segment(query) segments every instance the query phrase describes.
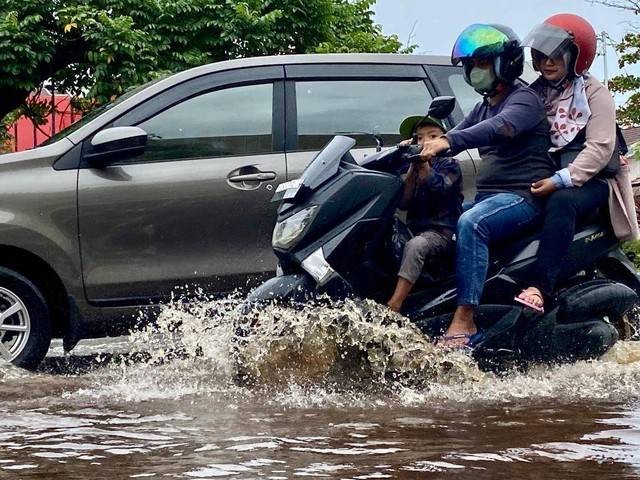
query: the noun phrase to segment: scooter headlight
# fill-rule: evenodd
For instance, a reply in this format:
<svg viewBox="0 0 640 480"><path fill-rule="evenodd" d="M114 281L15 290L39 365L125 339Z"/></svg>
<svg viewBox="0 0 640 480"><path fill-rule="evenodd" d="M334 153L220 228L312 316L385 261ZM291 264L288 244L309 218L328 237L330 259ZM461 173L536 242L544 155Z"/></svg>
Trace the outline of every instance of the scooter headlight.
<svg viewBox="0 0 640 480"><path fill-rule="evenodd" d="M272 241L273 247L284 249L288 249L296 243L312 220L318 207L313 206L303 210L280 222L277 222L273 232Z"/></svg>

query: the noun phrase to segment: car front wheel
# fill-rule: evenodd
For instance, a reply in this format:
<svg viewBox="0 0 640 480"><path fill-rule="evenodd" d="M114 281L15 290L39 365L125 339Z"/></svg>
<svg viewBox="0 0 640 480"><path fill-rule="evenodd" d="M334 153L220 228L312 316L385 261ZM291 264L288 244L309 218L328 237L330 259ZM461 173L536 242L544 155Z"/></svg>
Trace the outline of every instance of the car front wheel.
<svg viewBox="0 0 640 480"><path fill-rule="evenodd" d="M5 268L0 268L0 357L19 367L29 369L35 369L45 357L51 342L51 327L48 308L44 297L33 283L18 273Z"/></svg>

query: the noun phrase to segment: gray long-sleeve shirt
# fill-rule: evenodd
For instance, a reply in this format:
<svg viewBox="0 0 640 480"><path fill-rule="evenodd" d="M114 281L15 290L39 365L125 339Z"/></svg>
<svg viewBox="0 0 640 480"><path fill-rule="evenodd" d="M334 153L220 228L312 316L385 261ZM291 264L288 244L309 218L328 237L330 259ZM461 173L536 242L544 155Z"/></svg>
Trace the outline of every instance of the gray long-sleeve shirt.
<svg viewBox="0 0 640 480"><path fill-rule="evenodd" d="M477 104L464 120L446 135L454 154L469 148L478 148L482 160L476 180L477 190L484 193L512 192L533 200L530 190L532 182L552 176L556 168L548 153L550 142L549 129L542 103L537 93L524 85L514 85L500 103L492 106L486 100Z"/></svg>

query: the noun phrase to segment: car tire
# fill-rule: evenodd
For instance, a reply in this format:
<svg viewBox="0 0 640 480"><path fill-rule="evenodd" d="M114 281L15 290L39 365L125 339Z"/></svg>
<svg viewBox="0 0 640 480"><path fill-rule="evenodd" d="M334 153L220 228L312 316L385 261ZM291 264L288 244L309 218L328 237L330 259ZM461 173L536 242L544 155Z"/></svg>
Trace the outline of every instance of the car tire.
<svg viewBox="0 0 640 480"><path fill-rule="evenodd" d="M0 357L19 367L32 370L36 368L46 356L51 342L52 332L48 306L44 297L36 286L29 280L20 274L12 270L0 267Z"/></svg>

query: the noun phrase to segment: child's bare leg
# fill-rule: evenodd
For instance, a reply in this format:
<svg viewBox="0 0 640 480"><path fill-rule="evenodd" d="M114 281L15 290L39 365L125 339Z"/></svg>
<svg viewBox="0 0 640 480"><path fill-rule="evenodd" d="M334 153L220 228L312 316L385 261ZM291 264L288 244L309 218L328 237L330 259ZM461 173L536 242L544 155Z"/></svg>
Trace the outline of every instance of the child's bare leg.
<svg viewBox="0 0 640 480"><path fill-rule="evenodd" d="M438 254L445 254L452 245L451 240L441 234L431 230L427 230L412 238L406 243L404 251L395 291L392 297L387 303L390 309L396 311L400 311L403 303L419 278L424 266L426 257Z"/></svg>
<svg viewBox="0 0 640 480"><path fill-rule="evenodd" d="M397 284L394 293L391 298L387 303L388 307L393 311L400 312L400 311L405 300L413 287L413 283L404 278L399 276Z"/></svg>

